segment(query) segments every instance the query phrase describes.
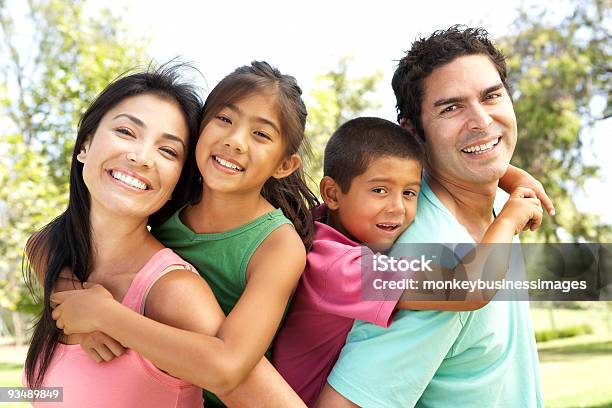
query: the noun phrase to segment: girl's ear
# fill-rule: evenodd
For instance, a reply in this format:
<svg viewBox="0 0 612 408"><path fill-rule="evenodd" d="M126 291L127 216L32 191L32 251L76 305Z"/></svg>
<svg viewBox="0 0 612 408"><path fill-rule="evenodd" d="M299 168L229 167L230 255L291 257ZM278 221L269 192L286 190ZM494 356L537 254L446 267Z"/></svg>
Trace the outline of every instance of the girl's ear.
<svg viewBox="0 0 612 408"><path fill-rule="evenodd" d="M84 163L85 163L87 152L89 149L90 142L91 138L87 138L83 144L82 143L81 149L77 156L76 157L79 162Z"/></svg>
<svg viewBox="0 0 612 408"><path fill-rule="evenodd" d="M287 177L299 168L302 162L300 157L297 153L290 156L283 159L283 160L277 169L271 176L277 179L281 179Z"/></svg>
<svg viewBox="0 0 612 408"><path fill-rule="evenodd" d="M321 179L319 186L320 188L320 194L323 200L327 206L330 210L337 210L339 207L339 203L338 196L340 192L340 187L335 180L328 176L326 176Z"/></svg>

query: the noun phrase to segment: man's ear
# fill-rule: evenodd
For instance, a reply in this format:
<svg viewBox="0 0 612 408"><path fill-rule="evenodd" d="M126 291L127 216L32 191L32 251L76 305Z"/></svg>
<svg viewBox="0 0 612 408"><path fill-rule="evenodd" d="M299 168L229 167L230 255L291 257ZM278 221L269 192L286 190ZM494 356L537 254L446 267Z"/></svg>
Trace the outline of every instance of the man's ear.
<svg viewBox="0 0 612 408"><path fill-rule="evenodd" d="M87 153L89 149L90 143L91 138L87 138L83 143L80 151L77 155L76 157L79 162L84 163L86 159Z"/></svg>
<svg viewBox="0 0 612 408"><path fill-rule="evenodd" d="M412 132L416 134L416 129L413 123L409 119L405 118L401 118L399 123L401 127Z"/></svg>
<svg viewBox="0 0 612 408"><path fill-rule="evenodd" d="M302 162L300 157L297 153L292 155L283 159L283 160L272 176L277 179L281 179L287 177L297 170L300 166Z"/></svg>
<svg viewBox="0 0 612 408"><path fill-rule="evenodd" d="M337 210L339 207L339 194L341 194L341 190L340 187L334 179L328 176L326 176L321 179L319 186L320 188L320 194L323 200L327 206L330 210Z"/></svg>

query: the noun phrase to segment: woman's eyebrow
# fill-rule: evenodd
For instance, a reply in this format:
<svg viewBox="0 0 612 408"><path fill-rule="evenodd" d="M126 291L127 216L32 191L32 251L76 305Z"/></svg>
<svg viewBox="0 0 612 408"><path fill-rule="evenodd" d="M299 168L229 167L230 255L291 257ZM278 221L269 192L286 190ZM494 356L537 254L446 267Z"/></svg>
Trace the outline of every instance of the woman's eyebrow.
<svg viewBox="0 0 612 408"><path fill-rule="evenodd" d="M140 119L130 114L126 113L120 113L113 118L113 120L121 117L125 117L127 118L138 126L142 128L147 128L146 124ZM165 139L177 142L181 144L184 150L187 148L183 140L179 137L169 133L165 132L161 135Z"/></svg>

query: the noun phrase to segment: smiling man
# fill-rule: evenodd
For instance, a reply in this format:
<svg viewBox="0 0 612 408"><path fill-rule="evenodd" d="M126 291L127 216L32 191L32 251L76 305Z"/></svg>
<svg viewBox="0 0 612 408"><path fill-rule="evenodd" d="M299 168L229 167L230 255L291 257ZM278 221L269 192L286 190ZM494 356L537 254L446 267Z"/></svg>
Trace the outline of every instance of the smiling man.
<svg viewBox="0 0 612 408"><path fill-rule="evenodd" d="M485 30L455 26L417 41L400 62L392 82L397 99L398 119L403 126L414 130L424 140L428 156L415 221L397 241L393 253L400 255L402 243L479 243L499 208L493 208L499 181L507 169L516 144L517 126L508 84L504 57L491 43ZM388 330L360 321L355 323L320 400L324 406L341 406L349 404L345 398L360 406L371 407L475 407L542 407L537 354L527 301L494 301L479 310L467 312L400 311ZM523 266L517 257L511 259L509 275L520 271Z"/></svg>

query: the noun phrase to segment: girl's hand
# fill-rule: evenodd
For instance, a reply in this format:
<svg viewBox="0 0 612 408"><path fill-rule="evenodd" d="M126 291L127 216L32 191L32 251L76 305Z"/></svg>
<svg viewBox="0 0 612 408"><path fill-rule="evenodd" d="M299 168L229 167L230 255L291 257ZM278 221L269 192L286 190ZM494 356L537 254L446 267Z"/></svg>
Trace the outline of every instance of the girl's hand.
<svg viewBox="0 0 612 408"><path fill-rule="evenodd" d="M542 184L527 172L521 169L511 165L509 165L507 171L499 182L499 187L509 193L513 192L518 188L522 187L530 189L535 193L536 198L540 200L542 207L546 210L549 215L554 216L555 212L554 204L550 198L546 193Z"/></svg>
<svg viewBox="0 0 612 408"><path fill-rule="evenodd" d="M51 295L51 303L56 305L52 313L53 320L56 320L56 326L67 335L75 333L90 333L98 330L98 323L96 318L102 314L107 312L109 308L118 303L114 299L111 293L106 290L103 286L97 284L88 289L58 292Z"/></svg>
<svg viewBox="0 0 612 408"><path fill-rule="evenodd" d="M95 362L110 361L117 357L121 356L126 350L126 348L118 342L106 334L99 331L97 331L90 333L78 333L67 336L66 343L69 344L79 344L81 347Z"/></svg>

